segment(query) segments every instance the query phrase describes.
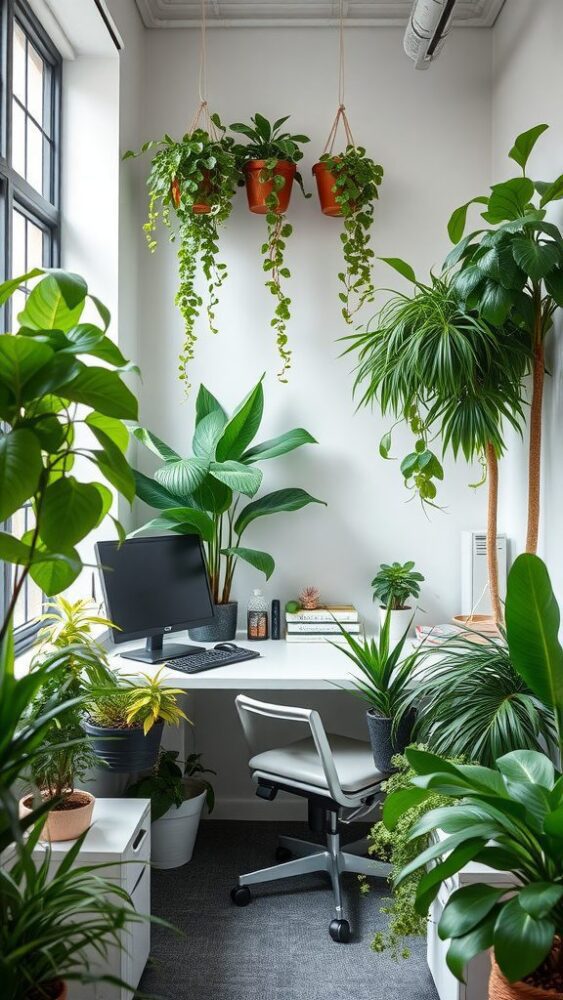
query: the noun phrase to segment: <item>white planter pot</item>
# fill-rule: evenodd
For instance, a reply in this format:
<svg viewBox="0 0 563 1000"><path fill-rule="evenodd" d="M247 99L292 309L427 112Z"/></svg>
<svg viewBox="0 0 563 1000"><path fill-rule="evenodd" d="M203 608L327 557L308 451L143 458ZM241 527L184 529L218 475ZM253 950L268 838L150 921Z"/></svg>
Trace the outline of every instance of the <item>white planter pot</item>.
<svg viewBox="0 0 563 1000"><path fill-rule="evenodd" d="M191 860L206 794L204 789L198 795L183 802L181 806L177 808L173 806L159 819L153 822L151 828L151 864L158 869L170 869L179 867L187 863Z"/></svg>
<svg viewBox="0 0 563 1000"><path fill-rule="evenodd" d="M410 626L413 618L414 612L410 606L399 610L391 610L390 615L390 624L389 637L391 645L397 644L408 629L410 634ZM386 608L380 606L379 610L380 620L380 628L384 625L387 612Z"/></svg>

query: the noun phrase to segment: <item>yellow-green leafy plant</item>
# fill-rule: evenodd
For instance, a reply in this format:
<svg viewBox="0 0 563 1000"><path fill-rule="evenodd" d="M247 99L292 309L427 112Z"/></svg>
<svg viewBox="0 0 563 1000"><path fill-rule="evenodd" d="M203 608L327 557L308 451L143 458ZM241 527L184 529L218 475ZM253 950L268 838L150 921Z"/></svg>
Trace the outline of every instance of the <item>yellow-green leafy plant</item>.
<svg viewBox="0 0 563 1000"><path fill-rule="evenodd" d="M114 728L142 728L146 736L155 724L162 721L168 725L178 726L181 720L190 721L187 716L177 703L177 696L183 694L182 690L166 686L163 676L164 666L154 675L139 673L144 683L139 683L126 677L122 678L117 688L95 692L94 696L87 704L87 711L92 723L101 727Z"/></svg>

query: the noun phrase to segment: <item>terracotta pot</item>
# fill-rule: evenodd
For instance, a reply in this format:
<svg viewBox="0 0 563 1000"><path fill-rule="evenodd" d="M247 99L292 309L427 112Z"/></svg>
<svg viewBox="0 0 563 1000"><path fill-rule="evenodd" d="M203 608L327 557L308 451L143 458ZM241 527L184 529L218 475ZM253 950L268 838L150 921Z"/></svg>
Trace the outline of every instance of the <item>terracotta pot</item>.
<svg viewBox="0 0 563 1000"><path fill-rule="evenodd" d="M563 995L559 987L549 990L534 986L524 982L509 983L500 970L493 957L491 955L491 972L489 982L489 990L488 994L489 1000L560 1000Z"/></svg>
<svg viewBox="0 0 563 1000"><path fill-rule="evenodd" d="M195 214L209 214L212 207L209 200L212 192L212 179L210 171L204 171L204 176L199 188L197 196L198 200L193 203L191 211ZM180 206L182 194L181 184L177 177L173 179L171 186L171 196L176 208Z"/></svg>
<svg viewBox="0 0 563 1000"><path fill-rule="evenodd" d="M452 621L455 625L468 628L475 631L488 635L495 636L499 635L498 628L492 616L481 614L474 614L472 615L461 615L453 616Z"/></svg>
<svg viewBox="0 0 563 1000"><path fill-rule="evenodd" d="M320 203L323 214L332 217L342 217L342 212L341 207L336 201L336 194L335 187L336 179L334 174L329 170L326 162L320 161L313 166L312 171L316 179L319 198Z"/></svg>
<svg viewBox="0 0 563 1000"><path fill-rule="evenodd" d="M68 1000L68 988L66 982L59 980L55 980L48 982L44 982L39 986L31 988L26 995L29 1000Z"/></svg>
<svg viewBox="0 0 563 1000"><path fill-rule="evenodd" d="M47 818L42 830L42 839L52 841L67 841L76 839L91 826L95 798L91 793L76 789L68 798L71 802L87 799L85 803L72 808L59 809L55 808L48 813ZM33 803L30 796L26 795L19 801L19 813L21 819L33 811Z"/></svg>
<svg viewBox="0 0 563 1000"><path fill-rule="evenodd" d="M263 181L260 175L266 164L266 160L250 160L245 165L244 169L245 173L247 198L250 211L255 214L267 214L266 200L273 190L273 181ZM290 161L278 160L274 171L275 175L282 176L285 182L282 188L278 192L278 205L276 209L277 214L284 214L288 208L293 182L296 172L296 165Z"/></svg>

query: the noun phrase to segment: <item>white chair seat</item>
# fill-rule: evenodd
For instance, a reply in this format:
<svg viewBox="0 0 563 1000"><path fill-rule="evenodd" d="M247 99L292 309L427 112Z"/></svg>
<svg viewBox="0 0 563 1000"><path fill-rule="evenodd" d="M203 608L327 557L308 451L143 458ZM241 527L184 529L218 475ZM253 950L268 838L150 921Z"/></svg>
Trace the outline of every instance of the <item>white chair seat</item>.
<svg viewBox="0 0 563 1000"><path fill-rule="evenodd" d="M250 759L249 766L252 771L266 772L270 775L306 783L326 790L328 785L313 738L306 738L287 746L270 750L257 754ZM366 742L336 735L327 734L337 774L343 791L352 794L376 785L385 777L376 769L370 744Z"/></svg>

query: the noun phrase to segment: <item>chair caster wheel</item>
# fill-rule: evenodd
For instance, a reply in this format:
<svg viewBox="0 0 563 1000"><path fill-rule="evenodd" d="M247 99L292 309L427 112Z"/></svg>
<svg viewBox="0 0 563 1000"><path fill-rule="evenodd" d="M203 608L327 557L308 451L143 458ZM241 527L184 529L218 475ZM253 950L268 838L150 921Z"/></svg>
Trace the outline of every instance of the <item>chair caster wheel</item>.
<svg viewBox="0 0 563 1000"><path fill-rule="evenodd" d="M277 846L275 853L275 858L278 862L283 863L287 862L291 860L293 856L292 852L288 848L281 846Z"/></svg>
<svg viewBox="0 0 563 1000"><path fill-rule="evenodd" d="M247 906L251 900L251 892L247 886L236 886L231 891L231 900L239 907Z"/></svg>
<svg viewBox="0 0 563 1000"><path fill-rule="evenodd" d="M350 925L347 920L342 920L334 919L329 926L329 932L331 937L335 942L344 943L348 943L350 939Z"/></svg>

